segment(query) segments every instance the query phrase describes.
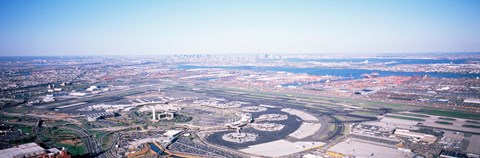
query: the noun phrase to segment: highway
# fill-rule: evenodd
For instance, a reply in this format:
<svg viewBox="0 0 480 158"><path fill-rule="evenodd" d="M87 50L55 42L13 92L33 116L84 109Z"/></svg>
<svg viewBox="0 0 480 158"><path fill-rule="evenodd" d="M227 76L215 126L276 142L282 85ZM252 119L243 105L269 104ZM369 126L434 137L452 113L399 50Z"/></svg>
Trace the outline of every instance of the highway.
<svg viewBox="0 0 480 158"><path fill-rule="evenodd" d="M78 127L79 129L74 128L65 126L61 126L58 128L61 128L77 132L78 133L82 136L82 142L84 143L87 150L87 156L89 157L93 157L106 158L105 152L102 151L101 144L98 143L94 137L94 135L91 135L89 132L82 128Z"/></svg>

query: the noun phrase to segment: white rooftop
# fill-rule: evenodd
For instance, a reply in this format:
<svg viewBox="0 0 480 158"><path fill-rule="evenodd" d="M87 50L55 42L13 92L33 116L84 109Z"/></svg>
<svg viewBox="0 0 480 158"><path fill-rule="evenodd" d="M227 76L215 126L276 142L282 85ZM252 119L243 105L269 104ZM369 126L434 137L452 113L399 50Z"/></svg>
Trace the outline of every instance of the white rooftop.
<svg viewBox="0 0 480 158"><path fill-rule="evenodd" d="M0 150L0 157L3 158L10 158L17 157L21 155L30 155L32 156L41 154L46 153L44 148L40 147L38 144L34 143L26 143L28 144L24 144L16 146L11 148Z"/></svg>
<svg viewBox="0 0 480 158"><path fill-rule="evenodd" d="M167 137L172 137L180 133L181 132L183 131L180 130L170 130L165 133L163 135Z"/></svg>

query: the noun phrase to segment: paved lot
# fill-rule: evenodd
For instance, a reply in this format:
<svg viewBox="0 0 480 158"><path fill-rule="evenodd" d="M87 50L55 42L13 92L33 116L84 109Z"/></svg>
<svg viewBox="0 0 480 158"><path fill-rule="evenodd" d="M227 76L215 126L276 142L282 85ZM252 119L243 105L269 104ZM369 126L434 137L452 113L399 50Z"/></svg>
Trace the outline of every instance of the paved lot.
<svg viewBox="0 0 480 158"><path fill-rule="evenodd" d="M348 155L362 157L368 157L372 156L373 157L384 158L388 157L389 158L396 158L411 157L413 156L411 152L405 152L394 148L366 142L357 140L358 139L349 139L349 140L341 142L329 149L329 151L331 151L344 154L344 155Z"/></svg>
<svg viewBox="0 0 480 158"><path fill-rule="evenodd" d="M473 136L469 138L469 144L467 150L469 152L477 154L480 154L480 135L471 135Z"/></svg>
<svg viewBox="0 0 480 158"><path fill-rule="evenodd" d="M303 151L304 150L315 147L324 145L324 143L320 142L291 142L284 140L276 140L278 141L274 141L266 143L255 145L249 146L248 148L240 150L240 151L257 155L273 157L276 157L283 156Z"/></svg>

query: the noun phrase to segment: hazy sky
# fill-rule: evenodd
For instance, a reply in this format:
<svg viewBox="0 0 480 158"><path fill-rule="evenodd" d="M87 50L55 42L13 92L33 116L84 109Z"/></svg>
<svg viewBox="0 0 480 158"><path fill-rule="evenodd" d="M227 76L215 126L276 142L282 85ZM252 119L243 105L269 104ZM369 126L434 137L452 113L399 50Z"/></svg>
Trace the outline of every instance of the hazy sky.
<svg viewBox="0 0 480 158"><path fill-rule="evenodd" d="M0 0L0 55L92 55L179 54L204 53L214 54L267 53L339 53L372 52L480 52L480 0L475 0L373 0L353 0L309 1L251 0L215 0L211 1L195 0L190 1L176 0L165 1L155 0L150 1L94 0Z"/></svg>

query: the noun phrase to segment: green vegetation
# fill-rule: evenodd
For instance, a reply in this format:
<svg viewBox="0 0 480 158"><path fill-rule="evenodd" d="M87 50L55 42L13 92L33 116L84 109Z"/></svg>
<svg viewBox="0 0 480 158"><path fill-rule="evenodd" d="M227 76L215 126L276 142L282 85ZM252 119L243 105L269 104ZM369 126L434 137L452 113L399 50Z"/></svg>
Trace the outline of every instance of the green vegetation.
<svg viewBox="0 0 480 158"><path fill-rule="evenodd" d="M378 107L391 108L397 110L403 110L407 108L412 108L409 105L403 104L388 103L382 102L365 101L363 101L365 104L374 106ZM353 103L358 102L358 101L353 100ZM357 104L360 105L362 104Z"/></svg>
<svg viewBox="0 0 480 158"><path fill-rule="evenodd" d="M329 131L335 131L337 128L338 127L334 124L331 124L329 127Z"/></svg>
<svg viewBox="0 0 480 158"><path fill-rule="evenodd" d="M102 143L102 145L101 145L103 149L107 149L108 148L108 144L110 140L110 138L112 135L112 133L111 132L97 131L90 131L91 134L95 135L95 137L98 141Z"/></svg>
<svg viewBox="0 0 480 158"><path fill-rule="evenodd" d="M126 126L129 125L123 122L120 122L115 125L117 126Z"/></svg>
<svg viewBox="0 0 480 158"><path fill-rule="evenodd" d="M451 125L454 123L443 121L435 121L435 123L440 124L447 125Z"/></svg>
<svg viewBox="0 0 480 158"><path fill-rule="evenodd" d="M355 111L351 113L351 114L363 116L372 117L376 117L378 114L374 112L368 111L361 111L355 110Z"/></svg>
<svg viewBox="0 0 480 158"><path fill-rule="evenodd" d="M20 130L24 133L27 133L32 134L31 131L32 133L32 128L31 126L16 124L9 123L5 123L6 126L12 126L18 130Z"/></svg>
<svg viewBox="0 0 480 158"><path fill-rule="evenodd" d="M13 124L9 124L7 123L4 125L8 126L12 126L16 129L14 130L19 130L23 132L24 133L28 133L30 134L18 137L14 140L11 140L7 143L12 144L20 144L29 143L35 141L36 137L35 135L31 133L32 129L32 127L23 125Z"/></svg>
<svg viewBox="0 0 480 158"><path fill-rule="evenodd" d="M18 118L17 117L5 115L1 113L0 114L0 120L10 120Z"/></svg>
<svg viewBox="0 0 480 158"><path fill-rule="evenodd" d="M475 124L480 124L480 121L476 121L468 120L465 122Z"/></svg>
<svg viewBox="0 0 480 158"><path fill-rule="evenodd" d="M73 135L78 136L78 133L70 130L61 128L57 128L57 129L52 130L53 137L64 135Z"/></svg>
<svg viewBox="0 0 480 158"><path fill-rule="evenodd" d="M466 124L468 125L462 125L463 127L472 128L479 128L480 130L480 126L474 125L470 125Z"/></svg>
<svg viewBox="0 0 480 158"><path fill-rule="evenodd" d="M108 145L111 137L112 137L112 133L107 133L109 134L104 135L101 142L102 142L102 149L108 149Z"/></svg>
<svg viewBox="0 0 480 158"><path fill-rule="evenodd" d="M30 133L30 135L32 131L32 127L24 126L17 126L16 128L20 130L24 133Z"/></svg>
<svg viewBox="0 0 480 158"><path fill-rule="evenodd" d="M341 105L335 105L336 103L349 104L361 107L373 109L385 108L389 108L395 110L411 110L421 110L417 112L422 114L410 113L404 113L398 114L395 118L417 121L426 121L420 118L426 118L431 117L427 115L433 115L457 118L473 119L480 120L480 115L476 115L466 112L457 111L453 110L445 110L429 108L423 108L404 104L388 103L372 101L354 99L337 97L323 96L312 95L308 94L294 93L285 94L285 93L274 92L258 91L239 88L230 88L232 87L224 88L211 88L196 86L193 87L206 88L216 94L220 95L229 96L233 95L238 96L238 93L245 93L241 96L245 98L256 99L273 99L273 100L285 98L287 103L299 103L303 106L313 108L324 110L327 108L341 108ZM361 112L355 112L352 114L357 114L365 116L370 116L375 115L375 113ZM405 115L403 116L397 116L399 115Z"/></svg>
<svg viewBox="0 0 480 158"><path fill-rule="evenodd" d="M380 102L370 101L361 100L345 98L332 97L318 96L314 96L312 95L295 93L294 95L297 97L302 98L306 98L320 100L335 102L340 102L348 104L350 104L367 108L375 108L386 107L396 109L403 109L407 108L408 105L402 104L396 104Z"/></svg>
<svg viewBox="0 0 480 158"><path fill-rule="evenodd" d="M75 132L67 129L55 127L51 127L53 128L44 128L44 130L42 130L42 134L38 137L41 141L46 142L52 141L53 142L59 142L63 140L70 139L80 138L78 133Z"/></svg>
<svg viewBox="0 0 480 158"><path fill-rule="evenodd" d="M332 115L332 117L334 117L342 121L364 121L367 119L355 117L351 116L347 116L337 115Z"/></svg>
<svg viewBox="0 0 480 158"><path fill-rule="evenodd" d="M454 121L457 119L444 117L439 117L439 119L450 121Z"/></svg>
<svg viewBox="0 0 480 158"><path fill-rule="evenodd" d="M160 120L160 122L188 122L192 120L193 118L194 117L184 114L175 114L175 117L171 120Z"/></svg>
<svg viewBox="0 0 480 158"><path fill-rule="evenodd" d="M103 131L89 131L93 136L94 134L96 139L100 139L104 137L107 133Z"/></svg>
<svg viewBox="0 0 480 158"><path fill-rule="evenodd" d="M334 102L339 103L350 104L366 108L376 109L383 108L390 108L396 110L418 110L420 108L404 104L388 103L382 102L370 101L354 99L336 97L326 96L320 96L307 94L297 93L293 93L287 94L276 92L254 91L246 89L233 88L229 87L230 88L219 88L223 92L235 91L239 92L239 91L249 95L245 95L245 96L261 94L262 96L266 95L270 95L270 97L275 96L283 96L290 99L294 99L295 102L302 101L306 101L320 103L321 106L330 106L332 105L325 105L326 102ZM338 106L337 104L332 106Z"/></svg>
<svg viewBox="0 0 480 158"><path fill-rule="evenodd" d="M64 125L64 126L76 129L81 130L81 128L79 128L79 126L75 124L68 124Z"/></svg>
<svg viewBox="0 0 480 158"><path fill-rule="evenodd" d="M406 120L417 121L425 121L424 119L409 117L402 116L392 115L385 115L385 117L400 119Z"/></svg>
<svg viewBox="0 0 480 158"><path fill-rule="evenodd" d="M49 128L47 127L42 130L42 134L40 136L39 134L40 141L45 143L48 142L55 144L55 146L60 147L65 147L66 150L70 153L75 156L81 156L85 154L86 153L86 149L81 145L74 145L59 143L63 140L66 140L79 139L79 134L76 132L68 129L57 127L51 127ZM67 126L74 127L71 125L65 125Z"/></svg>
<svg viewBox="0 0 480 158"><path fill-rule="evenodd" d="M399 115L412 116L417 117L428 118L431 116L419 114L409 113L399 113Z"/></svg>
<svg viewBox="0 0 480 158"><path fill-rule="evenodd" d="M49 122L49 125L56 126L65 125L63 124L68 124L69 122L62 120L56 120L52 122Z"/></svg>
<svg viewBox="0 0 480 158"><path fill-rule="evenodd" d="M432 115L442 116L449 117L461 118L468 119L473 119L480 120L480 115L473 114L465 112L457 111L448 110L432 109L424 109L418 112L420 113Z"/></svg>
<svg viewBox="0 0 480 158"><path fill-rule="evenodd" d="M34 142L36 138L35 136L25 136L23 137L23 136L16 139L16 140L8 142L11 144L23 144L27 143Z"/></svg>
<svg viewBox="0 0 480 158"><path fill-rule="evenodd" d="M56 146L62 147L66 147L64 148L70 153L75 156L80 156L85 154L86 152L85 148L81 146L70 145L66 144L57 143Z"/></svg>

